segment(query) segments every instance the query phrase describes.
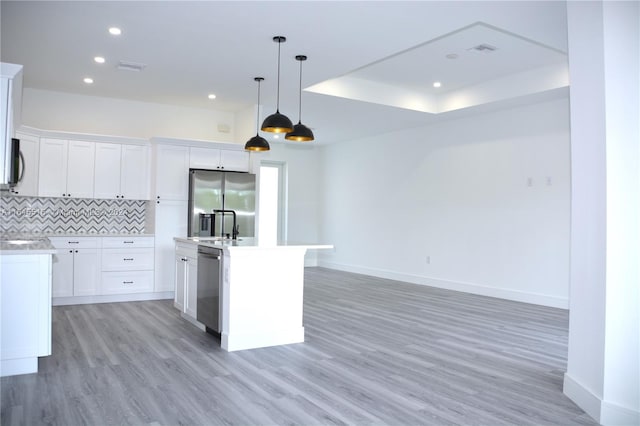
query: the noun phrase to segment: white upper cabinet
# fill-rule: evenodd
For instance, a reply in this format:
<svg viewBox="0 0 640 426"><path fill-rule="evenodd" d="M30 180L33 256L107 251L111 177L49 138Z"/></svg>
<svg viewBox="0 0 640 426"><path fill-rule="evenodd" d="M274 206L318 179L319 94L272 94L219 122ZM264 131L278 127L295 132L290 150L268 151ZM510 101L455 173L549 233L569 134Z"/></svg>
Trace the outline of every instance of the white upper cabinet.
<svg viewBox="0 0 640 426"><path fill-rule="evenodd" d="M85 198L93 198L95 143L80 141L71 141L42 138L40 144L39 185L38 196Z"/></svg>
<svg viewBox="0 0 640 426"><path fill-rule="evenodd" d="M21 163L21 172L22 179L17 185L10 190L13 194L23 196L38 196L38 179L39 157L39 147L40 141L39 137L20 133L16 133L16 137L20 140L20 150L23 160Z"/></svg>
<svg viewBox="0 0 640 426"><path fill-rule="evenodd" d="M68 153L68 144L66 140L50 139L42 138L40 144L39 183L38 195L42 196L63 197L67 196L66 186Z"/></svg>
<svg viewBox="0 0 640 426"><path fill-rule="evenodd" d="M250 157L249 152L245 151L220 150L220 162L221 168L225 170L232 171L248 172L250 165Z"/></svg>
<svg viewBox="0 0 640 426"><path fill-rule="evenodd" d="M190 150L189 167L200 169L249 172L249 152L238 150L230 150L209 148L191 147Z"/></svg>
<svg viewBox="0 0 640 426"><path fill-rule="evenodd" d="M68 141L68 148L67 177L67 196L75 198L93 198L94 165L95 157L95 143L80 141Z"/></svg>
<svg viewBox="0 0 640 426"><path fill-rule="evenodd" d="M96 143L95 171L94 190L94 197L100 199L107 199L120 198L121 194L120 187L121 150L121 145L108 143Z"/></svg>
<svg viewBox="0 0 640 426"><path fill-rule="evenodd" d="M125 145L106 143L96 143L94 197L101 199L136 199L143 200L149 198L149 160L148 147L140 145Z"/></svg>
<svg viewBox="0 0 640 426"><path fill-rule="evenodd" d="M11 138L15 137L15 130L20 123L21 119L22 101L22 83L23 69L22 65L6 63L0 63L0 147L4 147L0 150L0 183L5 184L9 182L11 160L8 154L4 148L10 146Z"/></svg>
<svg viewBox="0 0 640 426"><path fill-rule="evenodd" d="M189 147L185 146L163 145L157 145L155 155L155 168L154 172L155 184L155 198L158 200L188 200L188 191Z"/></svg>
<svg viewBox="0 0 640 426"><path fill-rule="evenodd" d="M149 149L147 146L135 145L122 145L122 153L121 172L120 179L122 196L127 199L149 200L150 175L149 168Z"/></svg>

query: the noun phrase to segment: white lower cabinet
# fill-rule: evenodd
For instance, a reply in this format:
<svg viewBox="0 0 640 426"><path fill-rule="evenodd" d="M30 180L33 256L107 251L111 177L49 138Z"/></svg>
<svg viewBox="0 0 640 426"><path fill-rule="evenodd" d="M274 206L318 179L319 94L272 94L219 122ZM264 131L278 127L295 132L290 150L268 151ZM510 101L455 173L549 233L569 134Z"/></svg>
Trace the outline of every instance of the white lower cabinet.
<svg viewBox="0 0 640 426"><path fill-rule="evenodd" d="M187 269L187 259L184 255L176 253L175 258L175 283L174 306L182 312L184 312L185 306L185 294L187 275L186 277Z"/></svg>
<svg viewBox="0 0 640 426"><path fill-rule="evenodd" d="M102 271L101 294L105 295L153 292L154 284L153 280L154 258L154 249L153 238L145 237L104 237L103 241L102 258Z"/></svg>
<svg viewBox="0 0 640 426"><path fill-rule="evenodd" d="M152 271L131 271L121 272L111 271L102 273L102 289L101 293L105 295L114 294L124 294L146 292L151 292L153 289L153 275Z"/></svg>
<svg viewBox="0 0 640 426"><path fill-rule="evenodd" d="M58 252L53 256L52 275L52 298L58 298L57 303L84 303L96 301L98 296L121 295L140 293L150 293L154 291L154 238L146 236L116 236L112 237L48 237ZM74 300L77 296L91 296L91 298L80 299Z"/></svg>
<svg viewBox="0 0 640 426"><path fill-rule="evenodd" d="M154 264L153 257L154 255L153 248L127 248L123 249L103 249L102 256L102 271L122 271L145 270L152 270Z"/></svg>
<svg viewBox="0 0 640 426"><path fill-rule="evenodd" d="M52 297L88 296L99 294L99 275L100 265L98 253L99 239L90 237L50 237L51 244L59 251L53 256L52 275Z"/></svg>
<svg viewBox="0 0 640 426"><path fill-rule="evenodd" d="M195 319L197 318L197 247L193 245L176 244L175 249L175 293L174 306L182 312Z"/></svg>

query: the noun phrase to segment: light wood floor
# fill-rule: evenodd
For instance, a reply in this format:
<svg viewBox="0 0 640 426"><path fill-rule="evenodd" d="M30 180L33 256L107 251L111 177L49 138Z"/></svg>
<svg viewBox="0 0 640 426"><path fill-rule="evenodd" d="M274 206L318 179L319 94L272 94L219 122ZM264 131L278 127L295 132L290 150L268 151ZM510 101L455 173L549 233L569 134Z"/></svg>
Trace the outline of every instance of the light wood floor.
<svg viewBox="0 0 640 426"><path fill-rule="evenodd" d="M195 424L284 425L347 424L371 425L592 425L597 424L562 394L562 377L566 362L568 316L567 311L471 295L319 268L307 268L305 279L305 343L230 353L220 350L217 339L198 330L180 317L170 301L154 301L55 307L53 311L53 355L40 360L39 373L1 379L1 425L49 424L68 425L138 424L161 425Z"/></svg>

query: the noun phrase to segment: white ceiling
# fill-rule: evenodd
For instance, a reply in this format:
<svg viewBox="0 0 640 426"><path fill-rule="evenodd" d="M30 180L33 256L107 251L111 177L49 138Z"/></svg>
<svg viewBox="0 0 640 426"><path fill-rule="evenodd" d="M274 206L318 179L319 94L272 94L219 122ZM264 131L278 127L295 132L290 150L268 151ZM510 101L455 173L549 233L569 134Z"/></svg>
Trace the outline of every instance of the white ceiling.
<svg viewBox="0 0 640 426"><path fill-rule="evenodd" d="M139 2L67 1L1 1L1 60L25 65L24 87L237 112L256 104L255 76L262 76L262 102L268 115L275 110L278 45L271 40L276 34L288 37L282 47L280 111L297 123L299 70L295 55L304 54L309 58L303 65L303 87L302 106L303 122L314 129L317 144L354 139L459 116L567 95L567 71L566 6L563 1L443 1L369 1L365 2L333 1L145 1ZM121 60L147 64L142 72L117 70L116 63ZM492 53L483 53L468 49L485 42L498 48ZM109 36L107 27L118 26L124 31L120 37ZM92 62L96 54L107 58L103 66ZM81 80L90 75L96 83L88 87ZM431 87L434 80L442 81L441 89ZM218 96L213 102L206 97L211 91ZM446 59L447 53L457 53L458 59Z"/></svg>

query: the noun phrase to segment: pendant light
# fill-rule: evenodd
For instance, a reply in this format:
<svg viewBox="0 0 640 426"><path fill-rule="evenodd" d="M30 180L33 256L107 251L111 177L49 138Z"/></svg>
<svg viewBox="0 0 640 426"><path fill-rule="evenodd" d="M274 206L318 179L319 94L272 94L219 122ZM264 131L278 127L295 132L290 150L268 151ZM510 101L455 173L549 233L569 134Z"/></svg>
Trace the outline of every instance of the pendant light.
<svg viewBox="0 0 640 426"><path fill-rule="evenodd" d="M273 36L273 41L278 43L278 65L277 96L277 108L276 112L265 119L262 124L261 130L268 132L279 133L285 133L293 130L293 126L291 120L287 117L279 112L279 95L280 73L280 48L282 43L286 41L286 38L282 36Z"/></svg>
<svg viewBox="0 0 640 426"><path fill-rule="evenodd" d="M301 123L301 104L302 82L302 62L306 60L308 56L302 55L298 55L294 58L300 62L300 71L299 100L299 122L293 127L293 131L286 134L285 139L295 141L314 141L314 136L312 130L306 126Z"/></svg>
<svg viewBox="0 0 640 426"><path fill-rule="evenodd" d="M255 77L254 79L258 84L258 101L257 106L256 131L256 135L246 142L245 146L245 150L252 151L267 151L271 149L267 141L263 138L259 136L258 131L259 116L260 106L260 83L265 79L261 77Z"/></svg>

